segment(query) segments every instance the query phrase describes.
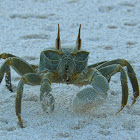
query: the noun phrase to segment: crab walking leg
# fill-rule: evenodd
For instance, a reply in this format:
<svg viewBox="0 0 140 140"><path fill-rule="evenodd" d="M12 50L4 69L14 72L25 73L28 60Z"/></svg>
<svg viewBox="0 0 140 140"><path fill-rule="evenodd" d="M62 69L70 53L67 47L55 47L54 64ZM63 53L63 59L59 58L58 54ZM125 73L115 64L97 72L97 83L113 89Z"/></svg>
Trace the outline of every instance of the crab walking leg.
<svg viewBox="0 0 140 140"><path fill-rule="evenodd" d="M51 89L50 84L51 86L51 81L49 76L47 75L49 74L45 74L42 80L42 82L40 90L40 100L42 108L44 112L52 112L54 109L54 105L55 101L53 96L51 95L53 94L50 94Z"/></svg>
<svg viewBox="0 0 140 140"><path fill-rule="evenodd" d="M11 54L6 53L2 53L1 55L0 53L0 59L3 58L1 59L6 59L10 57L17 57Z"/></svg>
<svg viewBox="0 0 140 140"><path fill-rule="evenodd" d="M137 78L135 73L132 67L129 62L128 62L124 59L118 59L116 60L112 60L114 61L107 62L96 67L98 70L99 70L104 67L107 66L114 64L120 64L123 68L125 65L127 69L127 73L129 78L132 85L133 91L133 97L134 95L133 101L131 105L133 105L136 101L136 100L139 95L139 86Z"/></svg>
<svg viewBox="0 0 140 140"><path fill-rule="evenodd" d="M3 78L5 73L6 73L5 79L6 83L6 86L12 93L13 89L12 91L11 78L11 73L10 68L8 64L8 62L4 62L2 66L0 68L0 84Z"/></svg>
<svg viewBox="0 0 140 140"><path fill-rule="evenodd" d="M36 70L38 67L37 65L31 65L33 64L29 65L33 68L32 69Z"/></svg>
<svg viewBox="0 0 140 140"><path fill-rule="evenodd" d="M88 71L91 70L91 69L96 67L102 64L108 62L106 61L101 61L103 62L96 63L88 66ZM111 78L111 77L109 77L108 80L109 83Z"/></svg>
<svg viewBox="0 0 140 140"><path fill-rule="evenodd" d="M6 59L10 57L15 57L19 58L16 56L11 54L3 53L1 54L0 55L0 59L3 58L1 59ZM39 67L36 65L31 65L34 70L37 68Z"/></svg>
<svg viewBox="0 0 140 140"><path fill-rule="evenodd" d="M7 88L11 91L12 91L11 79L11 75L10 66L20 75L22 76L27 73L35 73L35 72L31 65L28 64L28 63L21 59L17 57L11 57L9 58L4 62L0 68L0 84L2 80L5 73L6 73L6 78L5 76L6 84Z"/></svg>
<svg viewBox="0 0 140 140"><path fill-rule="evenodd" d="M24 84L26 81L22 78L19 82L17 88L17 93L15 103L16 117L17 115L19 123L21 127L22 128L23 128L23 124L21 118L21 103L23 91L23 88Z"/></svg>
<svg viewBox="0 0 140 140"><path fill-rule="evenodd" d="M135 73L131 65L127 62L126 61L127 70L129 79L130 79L132 85L133 91L133 97L134 95L133 101L131 105L133 105L136 101L136 100L139 95L139 87L137 78Z"/></svg>
<svg viewBox="0 0 140 140"><path fill-rule="evenodd" d="M29 74L25 74L21 79L18 84L17 89L17 93L15 103L16 116L18 117L19 123L21 127L22 129L23 127L23 123L21 117L21 103L23 91L24 84L36 85L40 85L41 81L41 77L40 77L37 75L33 73L27 73Z"/></svg>
<svg viewBox="0 0 140 140"><path fill-rule="evenodd" d="M102 64L107 62L108 61L104 61L102 62L96 63L88 66L88 70L89 70L98 66Z"/></svg>
<svg viewBox="0 0 140 140"><path fill-rule="evenodd" d="M101 75L103 75L107 78L109 78L118 72L120 72L121 75L120 76L121 83L122 89L122 103L121 108L116 114L120 112L124 107L127 103L128 97L128 90L127 77L126 73L122 66L119 64L114 64L112 65L111 65L104 67L98 70L103 74Z"/></svg>
<svg viewBox="0 0 140 140"><path fill-rule="evenodd" d="M5 72L6 74L5 79L6 83L6 87L12 92L13 92L11 82L11 71L9 65L8 66L6 61L1 67L0 70L1 77L0 78L1 79L0 82L0 84L3 78ZM4 59L11 57L16 57L14 55L10 54L9 54L4 53L0 54L0 60L1 58Z"/></svg>
<svg viewBox="0 0 140 140"><path fill-rule="evenodd" d="M79 92L76 96L73 102L73 109L76 111L86 111L86 110L96 106L99 105L103 104L105 101L108 95L107 91L109 90L109 85L107 79L99 72L95 69L93 69L93 71L92 76L90 80L91 82L91 86L93 87L89 87ZM87 76L88 78L88 75Z"/></svg>
<svg viewBox="0 0 140 140"><path fill-rule="evenodd" d="M6 82L6 86L9 91L13 92L11 81L11 71L9 65L6 70L5 80Z"/></svg>

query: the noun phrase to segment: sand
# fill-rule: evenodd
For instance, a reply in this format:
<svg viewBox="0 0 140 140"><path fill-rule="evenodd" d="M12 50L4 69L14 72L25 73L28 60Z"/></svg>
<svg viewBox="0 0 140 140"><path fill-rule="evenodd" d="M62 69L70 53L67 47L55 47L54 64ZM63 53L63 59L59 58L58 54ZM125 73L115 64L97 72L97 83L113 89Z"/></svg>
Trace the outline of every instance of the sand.
<svg viewBox="0 0 140 140"><path fill-rule="evenodd" d="M34 0L13 0L15 1L5 0L0 2L0 53L9 53L18 56L28 62L28 63L38 65L39 61L40 52L50 47L55 46L55 41L57 34L57 26L59 23L61 32L60 33L62 46L70 46L75 47L78 30L80 24L82 25L81 30L82 48L90 52L89 60L88 64L92 64L106 60L107 61L113 60L119 58L125 59L129 61L133 67L137 76L139 83L140 81L140 29L140 0L116 0L115 2L111 0L87 0ZM4 78L0 86L0 139L3 140L62 140L60 139L70 140L139 140L140 132L140 99L138 99L134 106L130 106L132 102L133 94L132 87L128 79L129 93L128 103L122 111L118 115L114 115L120 107L122 98L120 78L120 73L115 74L111 79L110 88L106 102L102 105L94 108L86 112L78 113L74 112L72 108L72 103L77 93L81 90L85 88L85 86L79 88L73 85L57 84L52 84L52 93L55 99L55 109L53 113L46 113L42 111L39 98L40 96L40 86L33 86L25 85L22 103L22 115L23 123L25 128L20 128L15 112L15 104L16 88L21 77L11 68L12 78L13 92L7 91ZM0 60L0 66L6 60Z"/></svg>

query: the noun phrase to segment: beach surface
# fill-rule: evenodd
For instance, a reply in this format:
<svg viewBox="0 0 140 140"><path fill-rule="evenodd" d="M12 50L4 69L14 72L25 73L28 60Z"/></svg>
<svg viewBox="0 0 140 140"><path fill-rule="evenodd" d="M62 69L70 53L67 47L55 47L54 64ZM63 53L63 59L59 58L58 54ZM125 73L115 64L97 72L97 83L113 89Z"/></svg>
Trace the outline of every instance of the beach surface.
<svg viewBox="0 0 140 140"><path fill-rule="evenodd" d="M60 27L61 46L68 46L75 47L80 23L81 25L81 30L82 48L90 52L88 64L89 65L103 61L108 61L120 58L125 59L130 62L134 69L139 82L140 83L140 0L115 0L117 1L108 0L59 0L6 0L0 2L0 53L9 53L17 56L25 60L30 64L38 65L41 51L50 47L55 47L55 40L57 36L58 23ZM62 140L140 140L140 99L138 98L135 104L131 106L133 99L133 90L128 77L129 97L128 102L124 109L119 114L115 115L115 114L121 106L122 95L120 77L120 72L111 77L110 88L106 102L102 105L94 108L85 112L78 113L73 111L72 104L77 93L87 86L79 87L72 85L51 83L52 93L55 99L55 109L53 113L47 113L43 112L40 103L40 86L35 86L25 85L23 93L21 114L23 122L24 128L20 128L15 111L15 106L16 88L21 77L11 68L13 92L11 92L6 88L4 78L0 85L0 140ZM4 62L6 60L0 59L0 67Z"/></svg>

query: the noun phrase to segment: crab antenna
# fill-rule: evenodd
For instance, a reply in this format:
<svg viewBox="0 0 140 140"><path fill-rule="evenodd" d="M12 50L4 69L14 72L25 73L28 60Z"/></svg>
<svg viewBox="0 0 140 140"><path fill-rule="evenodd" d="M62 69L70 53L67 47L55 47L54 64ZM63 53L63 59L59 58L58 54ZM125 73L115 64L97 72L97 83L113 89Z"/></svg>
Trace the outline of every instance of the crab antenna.
<svg viewBox="0 0 140 140"><path fill-rule="evenodd" d="M80 50L81 46L81 42L80 33L81 29L81 25L80 23L79 31L76 43L76 49L79 50Z"/></svg>
<svg viewBox="0 0 140 140"><path fill-rule="evenodd" d="M58 51L59 49L60 51L61 47L60 34L60 32L59 23L58 25L58 34L55 42L55 46Z"/></svg>

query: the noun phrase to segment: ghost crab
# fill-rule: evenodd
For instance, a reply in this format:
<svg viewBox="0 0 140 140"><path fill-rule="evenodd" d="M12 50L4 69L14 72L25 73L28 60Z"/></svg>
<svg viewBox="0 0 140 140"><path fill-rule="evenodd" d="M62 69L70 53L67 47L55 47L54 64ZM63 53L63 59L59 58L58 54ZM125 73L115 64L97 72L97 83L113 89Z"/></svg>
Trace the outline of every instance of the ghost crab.
<svg viewBox="0 0 140 140"><path fill-rule="evenodd" d="M137 78L135 73L130 63L123 59L118 59L110 61L106 61L95 64L89 66L87 65L89 52L85 51L81 49L81 40L80 35L81 25L80 25L77 39L76 43L76 47L74 49L66 47L61 48L59 24L58 25L58 34L55 43L55 48L50 48L43 51L40 56L40 61L39 66L29 64L20 58L13 55L4 53L0 55L0 59L1 58L6 60L0 68L0 84L5 74L5 79L7 88L12 92L11 77L10 66L22 77L19 82L17 88L17 93L15 102L15 106L16 114L18 118L20 126L23 128L23 123L21 117L21 103L23 91L24 84L37 85L41 85L40 92L40 99L43 111L54 111L54 98L50 92L51 90L51 82L58 83L63 83L79 85L85 85L90 84L91 86L79 92L76 96L73 102L73 106L74 110L79 111L83 111L90 108L104 103L107 97L109 88L109 83L111 76L120 71L120 77L122 89L122 100L121 107L116 114L120 112L124 107L127 103L128 97L128 93L127 76L125 71L123 68L125 65L127 69L127 73L133 88L133 96L134 96L133 100L132 105L136 102L136 100L139 95L139 87Z"/></svg>

